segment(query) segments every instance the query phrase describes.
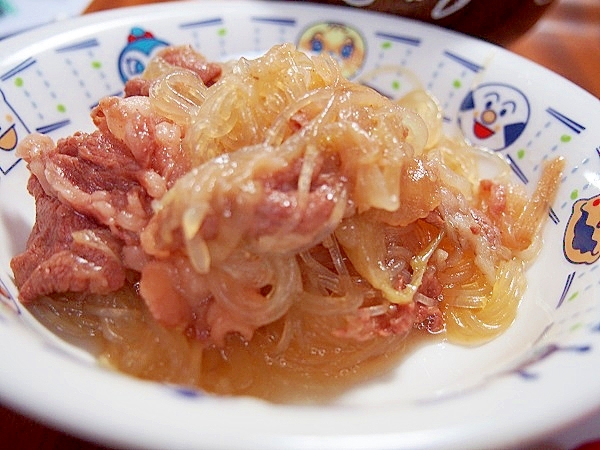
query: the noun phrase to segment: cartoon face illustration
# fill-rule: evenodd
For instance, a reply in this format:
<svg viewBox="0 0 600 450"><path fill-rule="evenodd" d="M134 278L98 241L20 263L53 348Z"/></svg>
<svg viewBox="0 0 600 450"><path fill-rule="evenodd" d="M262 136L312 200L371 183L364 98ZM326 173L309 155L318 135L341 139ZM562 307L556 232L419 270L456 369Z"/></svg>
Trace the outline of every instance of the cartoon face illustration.
<svg viewBox="0 0 600 450"><path fill-rule="evenodd" d="M15 150L20 138L29 134L29 130L21 120L16 111L11 106L1 89L0 92L0 171L5 175L19 160L15 155Z"/></svg>
<svg viewBox="0 0 600 450"><path fill-rule="evenodd" d="M0 129L0 145L0 150L5 151L11 151L15 149L18 141L17 135L14 122L5 130ZM7 115L7 121L11 119L11 117Z"/></svg>
<svg viewBox="0 0 600 450"><path fill-rule="evenodd" d="M342 73L346 78L350 78L357 73L363 64L365 56L365 45L364 40L360 34L355 30L345 25L336 23L320 23L310 27L303 32L299 39L298 48L307 52L320 54L324 52L328 53L337 60L341 67Z"/></svg>
<svg viewBox="0 0 600 450"><path fill-rule="evenodd" d="M495 83L488 83L479 86L467 94L460 107L458 118L458 123L466 138L473 144L484 146L492 150L497 151L507 148L521 135L527 124L530 112L529 102L523 93L514 87L505 84Z"/></svg>
<svg viewBox="0 0 600 450"><path fill-rule="evenodd" d="M148 62L156 52L158 50L168 45L166 42L156 39L153 34L135 26L128 37L128 44L124 47L119 56L118 65L121 78L124 83L131 78L140 75L145 68Z"/></svg>
<svg viewBox="0 0 600 450"><path fill-rule="evenodd" d="M597 261L600 257L600 195L590 198L577 200L573 205L573 210L565 231L564 242L564 252L565 256L570 262L578 264L584 263L591 264Z"/></svg>

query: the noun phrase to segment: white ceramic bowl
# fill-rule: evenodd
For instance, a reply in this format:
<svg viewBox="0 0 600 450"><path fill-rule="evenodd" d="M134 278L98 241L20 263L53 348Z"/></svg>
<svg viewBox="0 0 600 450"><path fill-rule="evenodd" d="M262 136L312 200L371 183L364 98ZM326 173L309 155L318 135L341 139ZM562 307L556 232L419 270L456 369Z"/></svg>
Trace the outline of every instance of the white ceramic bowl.
<svg viewBox="0 0 600 450"><path fill-rule="evenodd" d="M189 43L210 58L220 60L261 53L274 44L286 41L297 43L318 23L337 22L356 34L364 46L363 59L347 68L350 77L359 78L394 98L420 84L435 94L443 105L448 133L460 130L475 143L486 145L508 158L516 178L530 187L536 182L542 160L562 154L567 160L567 169L544 234L544 246L537 262L528 272L529 286L514 325L500 338L478 348L463 348L441 342L420 348L386 378L354 389L329 406L279 406L248 398L219 398L134 379L98 367L89 355L60 341L36 323L18 301L8 261L23 248L34 218L34 204L25 189L28 172L7 144L0 154L0 396L3 402L50 424L107 444L148 448L252 448L256 449L337 448L401 449L406 448L480 448L525 445L600 408L600 227L600 101L557 75L499 48L452 32L408 20L346 8L340 9L293 2L209 2L173 3L102 13L58 23L0 42L0 143L8 143L12 132L20 139L28 132L41 131L54 138L93 128L88 114L100 97L122 93L124 79L135 73L124 61L131 55L142 64L153 51L167 44ZM492 93L515 107L493 139L478 138L465 118L485 95Z"/></svg>

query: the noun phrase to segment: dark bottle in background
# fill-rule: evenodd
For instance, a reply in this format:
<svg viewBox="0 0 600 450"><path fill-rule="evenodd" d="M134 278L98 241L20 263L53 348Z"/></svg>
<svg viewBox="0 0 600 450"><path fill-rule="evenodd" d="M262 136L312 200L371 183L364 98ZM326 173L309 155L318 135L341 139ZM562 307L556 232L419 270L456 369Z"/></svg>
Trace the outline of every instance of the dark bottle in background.
<svg viewBox="0 0 600 450"><path fill-rule="evenodd" d="M438 25L480 38L501 45L506 45L520 36L533 26L553 2L553 0L310 0L319 3L341 5L388 13Z"/></svg>

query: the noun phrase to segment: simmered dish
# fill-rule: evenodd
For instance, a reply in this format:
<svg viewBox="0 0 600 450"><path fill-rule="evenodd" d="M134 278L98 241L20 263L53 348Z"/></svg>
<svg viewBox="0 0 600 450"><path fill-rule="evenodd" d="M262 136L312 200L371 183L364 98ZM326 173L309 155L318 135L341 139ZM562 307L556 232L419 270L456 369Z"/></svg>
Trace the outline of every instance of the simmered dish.
<svg viewBox="0 0 600 450"><path fill-rule="evenodd" d="M104 97L92 112L95 132L75 134L54 142L44 135L30 135L17 149L32 173L27 187L36 200L36 221L24 252L11 261L21 300L52 331L94 352L102 363L138 377L196 387L218 394L251 395L275 401L316 400L382 372L413 336L434 334L464 345L492 340L512 323L525 287L524 269L539 248L539 233L558 185L563 163L560 158L547 164L531 198L512 181L503 159L443 134L440 109L428 94L418 90L395 102L370 89L345 79L334 61L326 56L308 56L289 45L280 45L256 59L213 64L189 47L169 47L153 59L140 78L127 82L124 97ZM477 168L484 158L498 169L493 178L482 179Z"/></svg>

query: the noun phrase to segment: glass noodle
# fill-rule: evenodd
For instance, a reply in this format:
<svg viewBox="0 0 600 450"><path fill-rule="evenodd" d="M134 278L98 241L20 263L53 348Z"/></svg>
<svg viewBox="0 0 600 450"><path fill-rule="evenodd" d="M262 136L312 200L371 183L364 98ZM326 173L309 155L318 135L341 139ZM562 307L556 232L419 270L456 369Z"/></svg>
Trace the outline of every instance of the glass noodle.
<svg viewBox="0 0 600 450"><path fill-rule="evenodd" d="M52 329L93 349L106 364L139 377L198 387L221 394L248 394L279 401L301 398L325 399L332 383L346 386L383 371L414 334L439 334L453 343L480 344L500 335L513 321L526 285L524 271L539 247L538 234L556 192L563 161L549 162L531 199L512 181L504 159L444 134L440 106L425 90L417 90L395 102L367 87L344 79L337 64L327 56L308 56L289 45L276 46L260 58L223 64L221 78L208 88L193 71L173 65L157 55L142 76L152 82L148 99L152 112L181 129L181 147L191 170L175 180L163 196L154 200L151 217L138 236L145 266L129 272L127 284L117 292L104 295L85 293L53 294L31 304L31 311ZM482 181L477 167L483 158L500 168L494 180ZM156 314L158 302L184 311L168 324Z"/></svg>

